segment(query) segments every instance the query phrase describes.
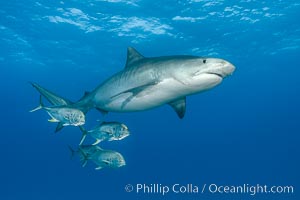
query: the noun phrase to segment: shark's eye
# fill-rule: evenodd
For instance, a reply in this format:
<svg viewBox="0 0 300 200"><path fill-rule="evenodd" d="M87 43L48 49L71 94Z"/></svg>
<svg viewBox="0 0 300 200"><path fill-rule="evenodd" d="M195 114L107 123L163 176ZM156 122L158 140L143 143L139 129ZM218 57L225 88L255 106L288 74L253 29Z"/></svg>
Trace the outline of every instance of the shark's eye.
<svg viewBox="0 0 300 200"><path fill-rule="evenodd" d="M206 63L206 59L203 59L203 63L205 64Z"/></svg>

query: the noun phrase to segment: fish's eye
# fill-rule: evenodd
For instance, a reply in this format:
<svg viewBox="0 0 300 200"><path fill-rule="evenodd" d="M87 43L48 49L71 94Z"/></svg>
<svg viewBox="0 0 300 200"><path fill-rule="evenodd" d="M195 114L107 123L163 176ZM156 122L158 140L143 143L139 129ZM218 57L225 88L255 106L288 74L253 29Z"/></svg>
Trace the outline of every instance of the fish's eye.
<svg viewBox="0 0 300 200"><path fill-rule="evenodd" d="M206 63L206 59L203 59L203 63L205 64Z"/></svg>

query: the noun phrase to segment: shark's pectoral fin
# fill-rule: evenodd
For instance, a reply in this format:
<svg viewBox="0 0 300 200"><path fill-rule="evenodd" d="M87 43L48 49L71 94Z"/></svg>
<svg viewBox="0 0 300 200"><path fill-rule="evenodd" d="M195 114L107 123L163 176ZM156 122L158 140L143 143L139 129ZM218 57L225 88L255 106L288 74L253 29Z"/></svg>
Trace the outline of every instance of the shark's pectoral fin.
<svg viewBox="0 0 300 200"><path fill-rule="evenodd" d="M185 97L178 99L169 103L169 104L175 111L180 119L182 119L184 117L186 109L186 97Z"/></svg>
<svg viewBox="0 0 300 200"><path fill-rule="evenodd" d="M64 126L62 122L59 122L55 130L55 134L56 133L63 129Z"/></svg>
<svg viewBox="0 0 300 200"><path fill-rule="evenodd" d="M122 96L123 95L127 93L131 93L130 94L123 102L121 108L123 109L134 97L138 97L139 94L147 89L150 89L148 88L152 87L157 84L157 82L153 82L151 83L150 83L143 85L130 89L118 94L111 97L111 99L117 98Z"/></svg>

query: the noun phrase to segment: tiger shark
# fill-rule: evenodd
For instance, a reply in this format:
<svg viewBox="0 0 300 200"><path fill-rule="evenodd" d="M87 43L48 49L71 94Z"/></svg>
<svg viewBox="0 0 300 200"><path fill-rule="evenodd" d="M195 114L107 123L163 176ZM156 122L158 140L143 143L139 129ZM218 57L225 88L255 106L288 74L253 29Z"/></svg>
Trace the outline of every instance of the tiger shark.
<svg viewBox="0 0 300 200"><path fill-rule="evenodd" d="M127 51L127 61L124 69L110 77L91 92L87 93L78 101L74 103L51 92L34 83L32 83L37 90L53 104L71 105L75 108L79 109L85 113L94 107L104 113L111 112L130 112L147 110L158 107L165 104L169 104L175 111L180 118L184 117L186 109L186 97L195 94L211 89L220 84L225 78L233 73L235 69L234 65L224 59L214 58L182 55L155 57L145 57L132 47L129 47Z"/></svg>

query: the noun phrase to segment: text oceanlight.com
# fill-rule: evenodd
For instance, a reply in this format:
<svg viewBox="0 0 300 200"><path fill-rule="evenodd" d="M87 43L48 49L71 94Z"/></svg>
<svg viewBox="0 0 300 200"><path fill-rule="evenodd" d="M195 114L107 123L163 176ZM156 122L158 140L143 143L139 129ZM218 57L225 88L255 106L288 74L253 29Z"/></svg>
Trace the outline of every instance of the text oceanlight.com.
<svg viewBox="0 0 300 200"><path fill-rule="evenodd" d="M277 185L278 186L273 186L257 184L253 185L249 184L233 185L221 185L213 183L211 184L204 184L200 185L192 184L181 184L177 183L169 185L159 184L142 184L138 183L133 185L128 183L125 187L125 192L133 192L137 194L155 194L166 195L170 193L177 194L202 194L206 193L215 194L246 194L250 195L265 194L294 194L294 187L290 185L281 186Z"/></svg>

